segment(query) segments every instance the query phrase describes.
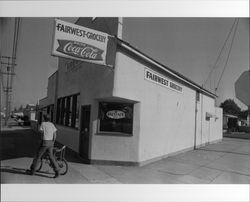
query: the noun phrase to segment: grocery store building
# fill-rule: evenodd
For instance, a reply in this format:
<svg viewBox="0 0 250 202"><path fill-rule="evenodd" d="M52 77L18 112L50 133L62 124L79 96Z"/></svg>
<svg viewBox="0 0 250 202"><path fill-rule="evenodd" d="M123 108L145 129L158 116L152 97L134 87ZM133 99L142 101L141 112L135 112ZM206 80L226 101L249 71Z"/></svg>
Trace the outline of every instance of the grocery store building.
<svg viewBox="0 0 250 202"><path fill-rule="evenodd" d="M91 163L99 164L139 165L143 165L177 153L193 149L208 143L222 140L222 109L215 106L215 95L178 73L151 58L122 39L122 32L127 26L122 27L120 18L96 18L93 22L92 18L79 18L76 24L107 33L115 37L107 44L107 57L109 65L97 64L59 57L58 62L58 70L48 78L47 97L39 101L40 109L39 117L44 113L48 113L58 129L57 140Z"/></svg>

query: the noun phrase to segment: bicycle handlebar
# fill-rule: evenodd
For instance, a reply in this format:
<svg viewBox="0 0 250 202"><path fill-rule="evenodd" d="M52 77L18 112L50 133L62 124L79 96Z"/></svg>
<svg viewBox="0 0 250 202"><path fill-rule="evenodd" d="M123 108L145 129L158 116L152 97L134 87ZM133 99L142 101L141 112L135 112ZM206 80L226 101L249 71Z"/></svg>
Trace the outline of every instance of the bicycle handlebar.
<svg viewBox="0 0 250 202"><path fill-rule="evenodd" d="M64 146L60 148L54 147L53 150L54 152L58 153L64 150L65 150L66 146L64 144Z"/></svg>

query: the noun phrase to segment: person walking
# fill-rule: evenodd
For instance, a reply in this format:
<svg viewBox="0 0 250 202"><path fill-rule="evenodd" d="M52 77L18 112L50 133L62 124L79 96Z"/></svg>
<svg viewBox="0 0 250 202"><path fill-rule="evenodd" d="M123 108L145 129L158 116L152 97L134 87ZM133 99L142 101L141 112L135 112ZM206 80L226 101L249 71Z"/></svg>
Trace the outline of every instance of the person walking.
<svg viewBox="0 0 250 202"><path fill-rule="evenodd" d="M49 153L49 157L51 162L52 163L55 174L54 178L57 178L59 175L59 169L60 169L54 157L53 152L54 143L56 139L56 132L57 130L53 123L49 121L49 117L47 115L43 115L43 122L42 122L40 127L40 131L42 134L42 142L36 154L30 167L30 170L28 170L29 174L34 175L35 171L36 172L39 161L41 161L41 158L44 153L47 152Z"/></svg>

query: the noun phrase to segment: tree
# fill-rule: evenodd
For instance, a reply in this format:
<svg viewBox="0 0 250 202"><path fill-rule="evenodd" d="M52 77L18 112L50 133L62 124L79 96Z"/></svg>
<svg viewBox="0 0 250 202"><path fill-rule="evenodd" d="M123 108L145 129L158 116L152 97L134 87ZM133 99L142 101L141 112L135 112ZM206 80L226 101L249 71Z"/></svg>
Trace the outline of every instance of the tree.
<svg viewBox="0 0 250 202"><path fill-rule="evenodd" d="M17 112L17 108L15 106L14 108L14 112Z"/></svg>
<svg viewBox="0 0 250 202"><path fill-rule="evenodd" d="M241 110L239 106L235 103L233 99L228 99L226 100L222 103L221 103L220 107L223 108L223 112L225 112L225 113L237 116L240 114Z"/></svg>
<svg viewBox="0 0 250 202"><path fill-rule="evenodd" d="M19 111L23 111L23 107L22 104L19 108Z"/></svg>
<svg viewBox="0 0 250 202"><path fill-rule="evenodd" d="M240 112L239 117L246 120L248 115L249 115L249 113L250 109L248 110L244 110Z"/></svg>

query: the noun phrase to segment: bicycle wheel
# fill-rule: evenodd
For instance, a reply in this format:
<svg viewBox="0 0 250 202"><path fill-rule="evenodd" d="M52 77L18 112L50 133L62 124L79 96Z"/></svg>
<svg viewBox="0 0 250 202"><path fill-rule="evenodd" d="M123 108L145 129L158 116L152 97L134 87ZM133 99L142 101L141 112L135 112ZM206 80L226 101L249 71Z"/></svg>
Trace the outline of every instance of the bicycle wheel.
<svg viewBox="0 0 250 202"><path fill-rule="evenodd" d="M40 171L43 165L43 160L44 162L43 157L39 162L37 166L38 169L35 171Z"/></svg>
<svg viewBox="0 0 250 202"><path fill-rule="evenodd" d="M60 169L59 173L61 174L59 175L65 175L67 173L68 169L68 164L66 160L64 159L57 159L57 163L58 163Z"/></svg>

